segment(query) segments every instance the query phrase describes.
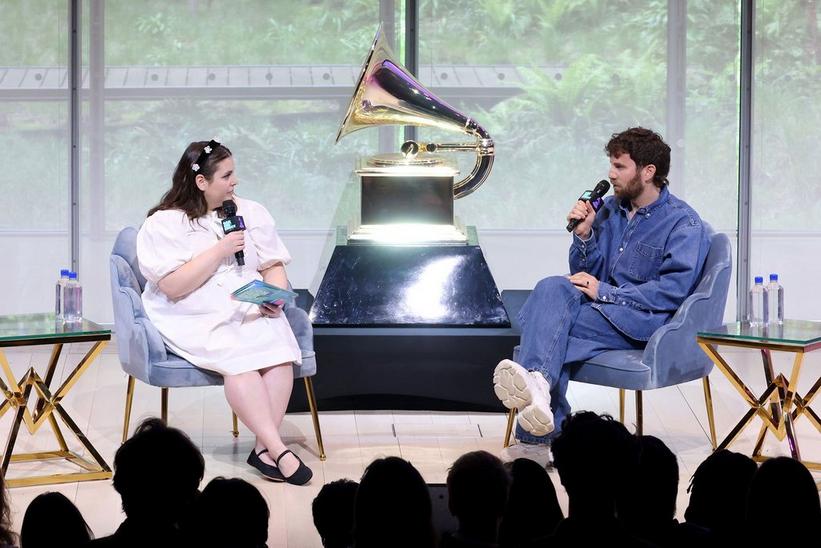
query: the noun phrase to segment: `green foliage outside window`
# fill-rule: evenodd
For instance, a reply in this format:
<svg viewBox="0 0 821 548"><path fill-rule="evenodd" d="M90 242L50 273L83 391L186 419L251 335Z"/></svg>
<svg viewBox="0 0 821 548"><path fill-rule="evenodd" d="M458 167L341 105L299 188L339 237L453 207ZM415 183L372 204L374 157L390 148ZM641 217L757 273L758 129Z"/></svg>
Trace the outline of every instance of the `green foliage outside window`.
<svg viewBox="0 0 821 548"><path fill-rule="evenodd" d="M666 132L667 56L667 2L663 0L427 0L420 2L420 64L513 65L522 76L521 93L487 106L468 99L452 101L455 107L477 118L497 140L497 162L490 178L477 193L457 203L457 212L469 223L485 228L556 228L579 191L607 174L602 146L611 133L639 123ZM236 152L242 194L265 202L285 228L325 228L345 222L357 209L353 159L377 152L376 129L362 131L332 144L345 104L340 101L296 100L278 101L246 100L219 101L189 98L152 101L106 101L104 227L109 230L138 221L169 185L171 171L188 140L218 135ZM105 1L105 59L108 66L293 65L359 65L369 46L380 15L376 0L247 1L225 2L210 0L123 2ZM754 134L754 198L756 228L780 228L785 216L800 216L793 226L821 229L821 202L816 179L821 167L815 148L821 122L817 1L757 1ZM717 228L734 229L738 170L739 6L737 1L688 0L687 4L685 126L683 147L684 173L670 188L691 203ZM32 196L65 196L66 175L66 104L0 102L0 145L15 158L16 170L0 174L0 185L16 184L22 173ZM66 6L50 0L2 0L0 66L66 66ZM16 227L66 227L66 204L57 199L51 211L2 221ZM401 32L404 3L395 1L396 29ZM561 79L540 68L545 66L561 67ZM461 141L461 136L434 134L439 140ZM89 135L84 134L84 159L89 159ZM93 191L84 170L84 194ZM84 29L88 28L88 3L84 2Z"/></svg>

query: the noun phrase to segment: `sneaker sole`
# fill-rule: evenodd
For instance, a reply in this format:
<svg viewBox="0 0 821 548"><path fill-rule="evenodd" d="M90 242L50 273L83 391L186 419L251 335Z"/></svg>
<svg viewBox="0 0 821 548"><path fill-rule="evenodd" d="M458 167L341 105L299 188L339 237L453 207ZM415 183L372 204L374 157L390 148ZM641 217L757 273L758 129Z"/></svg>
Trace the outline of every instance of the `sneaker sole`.
<svg viewBox="0 0 821 548"><path fill-rule="evenodd" d="M527 371L521 366L510 360L502 360L495 369L493 376L494 392L504 406L510 409L522 409L528 406L532 403L532 396L527 379Z"/></svg>
<svg viewBox="0 0 821 548"><path fill-rule="evenodd" d="M547 413L541 408L534 405L529 405L521 409L518 414L517 421L522 428L534 436L544 436L550 433L554 430L553 417L552 413Z"/></svg>
<svg viewBox="0 0 821 548"><path fill-rule="evenodd" d="M528 371L518 364L510 360L502 360L495 369L493 377L494 387L494 392L505 407L519 410L517 421L524 430L535 436L542 436L546 435L554 430L553 415L549 410L549 399L546 403L548 407L547 411L539 406L533 405L533 393L530 386L531 381Z"/></svg>

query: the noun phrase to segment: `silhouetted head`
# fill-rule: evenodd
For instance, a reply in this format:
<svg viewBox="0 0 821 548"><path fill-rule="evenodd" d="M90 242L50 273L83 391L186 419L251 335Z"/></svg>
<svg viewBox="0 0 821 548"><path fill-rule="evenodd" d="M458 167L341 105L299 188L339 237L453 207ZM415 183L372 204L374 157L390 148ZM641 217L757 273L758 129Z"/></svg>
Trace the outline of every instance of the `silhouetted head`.
<svg viewBox="0 0 821 548"><path fill-rule="evenodd" d="M199 450L182 431L166 426L159 418L150 418L141 423L133 435L115 453L113 482L115 490L121 495L123 509L127 517L159 526L176 522L194 500L204 473L204 460Z"/></svg>
<svg viewBox="0 0 821 548"><path fill-rule="evenodd" d="M91 531L77 507L64 495L58 492L49 492L39 495L31 501L25 513L21 528L20 539L22 548L52 548L56 546L80 546L89 541L92 537Z"/></svg>
<svg viewBox="0 0 821 548"><path fill-rule="evenodd" d="M690 496L689 505L685 512L686 521L721 534L740 530L743 526L747 495L752 478L758 468L752 459L742 454L723 449L714 452L699 465L692 477L689 488Z"/></svg>
<svg viewBox="0 0 821 548"><path fill-rule="evenodd" d="M435 535L432 522L432 507L429 490L424 480L417 470L408 462L398 457L388 457L373 461L366 469L361 479L356 499L354 529L355 547L360 548L381 548L388 546L395 548L425 548L435 546Z"/></svg>
<svg viewBox="0 0 821 548"><path fill-rule="evenodd" d="M256 487L242 479L218 477L210 481L203 490L196 503L192 519L187 526L190 530L187 536L193 540L192 545L203 548L265 548L268 536L269 509L265 499Z"/></svg>
<svg viewBox="0 0 821 548"><path fill-rule="evenodd" d="M777 457L765 461L756 472L751 482L747 504L747 529L760 545L775 545L777 541L783 541L785 533L784 524L790 524L787 526L789 542L796 546L810 545L817 542L821 535L821 505L816 484L809 470L800 462L788 457Z"/></svg>
<svg viewBox="0 0 821 548"><path fill-rule="evenodd" d="M564 518L554 486L546 470L541 464L527 458L519 458L509 464L511 480L507 506L499 530L499 544L503 546L514 546L527 545L530 541L552 534L559 522Z"/></svg>
<svg viewBox="0 0 821 548"><path fill-rule="evenodd" d="M500 459L486 451L473 451L463 455L454 462L447 475L448 503L451 514L459 520L461 529L465 524L486 523L501 520L507 501L509 478Z"/></svg>
<svg viewBox="0 0 821 548"><path fill-rule="evenodd" d="M342 479L325 484L314 499L312 505L312 514L314 524L325 548L349 548L353 543L354 505L359 484L349 479Z"/></svg>
<svg viewBox="0 0 821 548"><path fill-rule="evenodd" d="M672 527L675 516L679 476L679 470L676 457L668 447L659 439L653 436L640 436L638 440L640 447L639 464L633 485L619 510L619 517L635 535L648 539L655 532Z"/></svg>
<svg viewBox="0 0 821 548"><path fill-rule="evenodd" d="M638 444L636 438L621 424L608 415L600 416L592 412L580 412L569 416L565 421L561 432L552 443L554 463L570 499L570 515L592 512L599 514L615 515L615 506L634 476L638 461Z"/></svg>

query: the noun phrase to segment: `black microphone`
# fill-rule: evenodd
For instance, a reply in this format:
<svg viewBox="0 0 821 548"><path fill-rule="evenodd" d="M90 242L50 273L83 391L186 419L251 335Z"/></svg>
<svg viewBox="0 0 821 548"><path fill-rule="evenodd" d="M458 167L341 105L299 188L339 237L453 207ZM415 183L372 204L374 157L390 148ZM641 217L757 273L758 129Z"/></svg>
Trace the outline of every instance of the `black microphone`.
<svg viewBox="0 0 821 548"><path fill-rule="evenodd" d="M579 200L589 202L595 211L598 211L603 203L602 197L610 190L610 183L606 180L600 180L593 190L585 190L579 198ZM571 219L566 228L568 232L572 232L583 219Z"/></svg>
<svg viewBox="0 0 821 548"><path fill-rule="evenodd" d="M233 200L227 200L223 202L222 207L225 218L222 219L222 224L223 230L226 235L239 230L244 230L246 229L243 218L244 217L236 215L237 207ZM239 266L243 266L245 264L244 257L244 251L241 250L235 253L235 257Z"/></svg>

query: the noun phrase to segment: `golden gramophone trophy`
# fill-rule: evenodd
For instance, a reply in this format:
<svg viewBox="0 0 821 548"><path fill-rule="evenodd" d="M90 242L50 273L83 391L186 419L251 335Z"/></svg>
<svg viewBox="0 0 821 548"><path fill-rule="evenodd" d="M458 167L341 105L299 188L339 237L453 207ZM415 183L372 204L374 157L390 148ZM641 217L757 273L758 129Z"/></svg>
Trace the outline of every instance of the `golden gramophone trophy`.
<svg viewBox="0 0 821 548"><path fill-rule="evenodd" d="M474 120L458 111L429 91L397 61L378 30L335 140L360 129L390 125L421 126L457 132L473 137L471 143L432 143L404 142L400 152L376 155L359 160L356 171L361 183L361 210L358 218L340 235L310 314L314 325L365 326L509 326L509 321L472 227L464 227L455 221L453 202L474 192L489 175L494 160L494 145L487 131ZM473 152L477 157L472 173L457 182L458 169L451 159L443 155L454 151Z"/></svg>

